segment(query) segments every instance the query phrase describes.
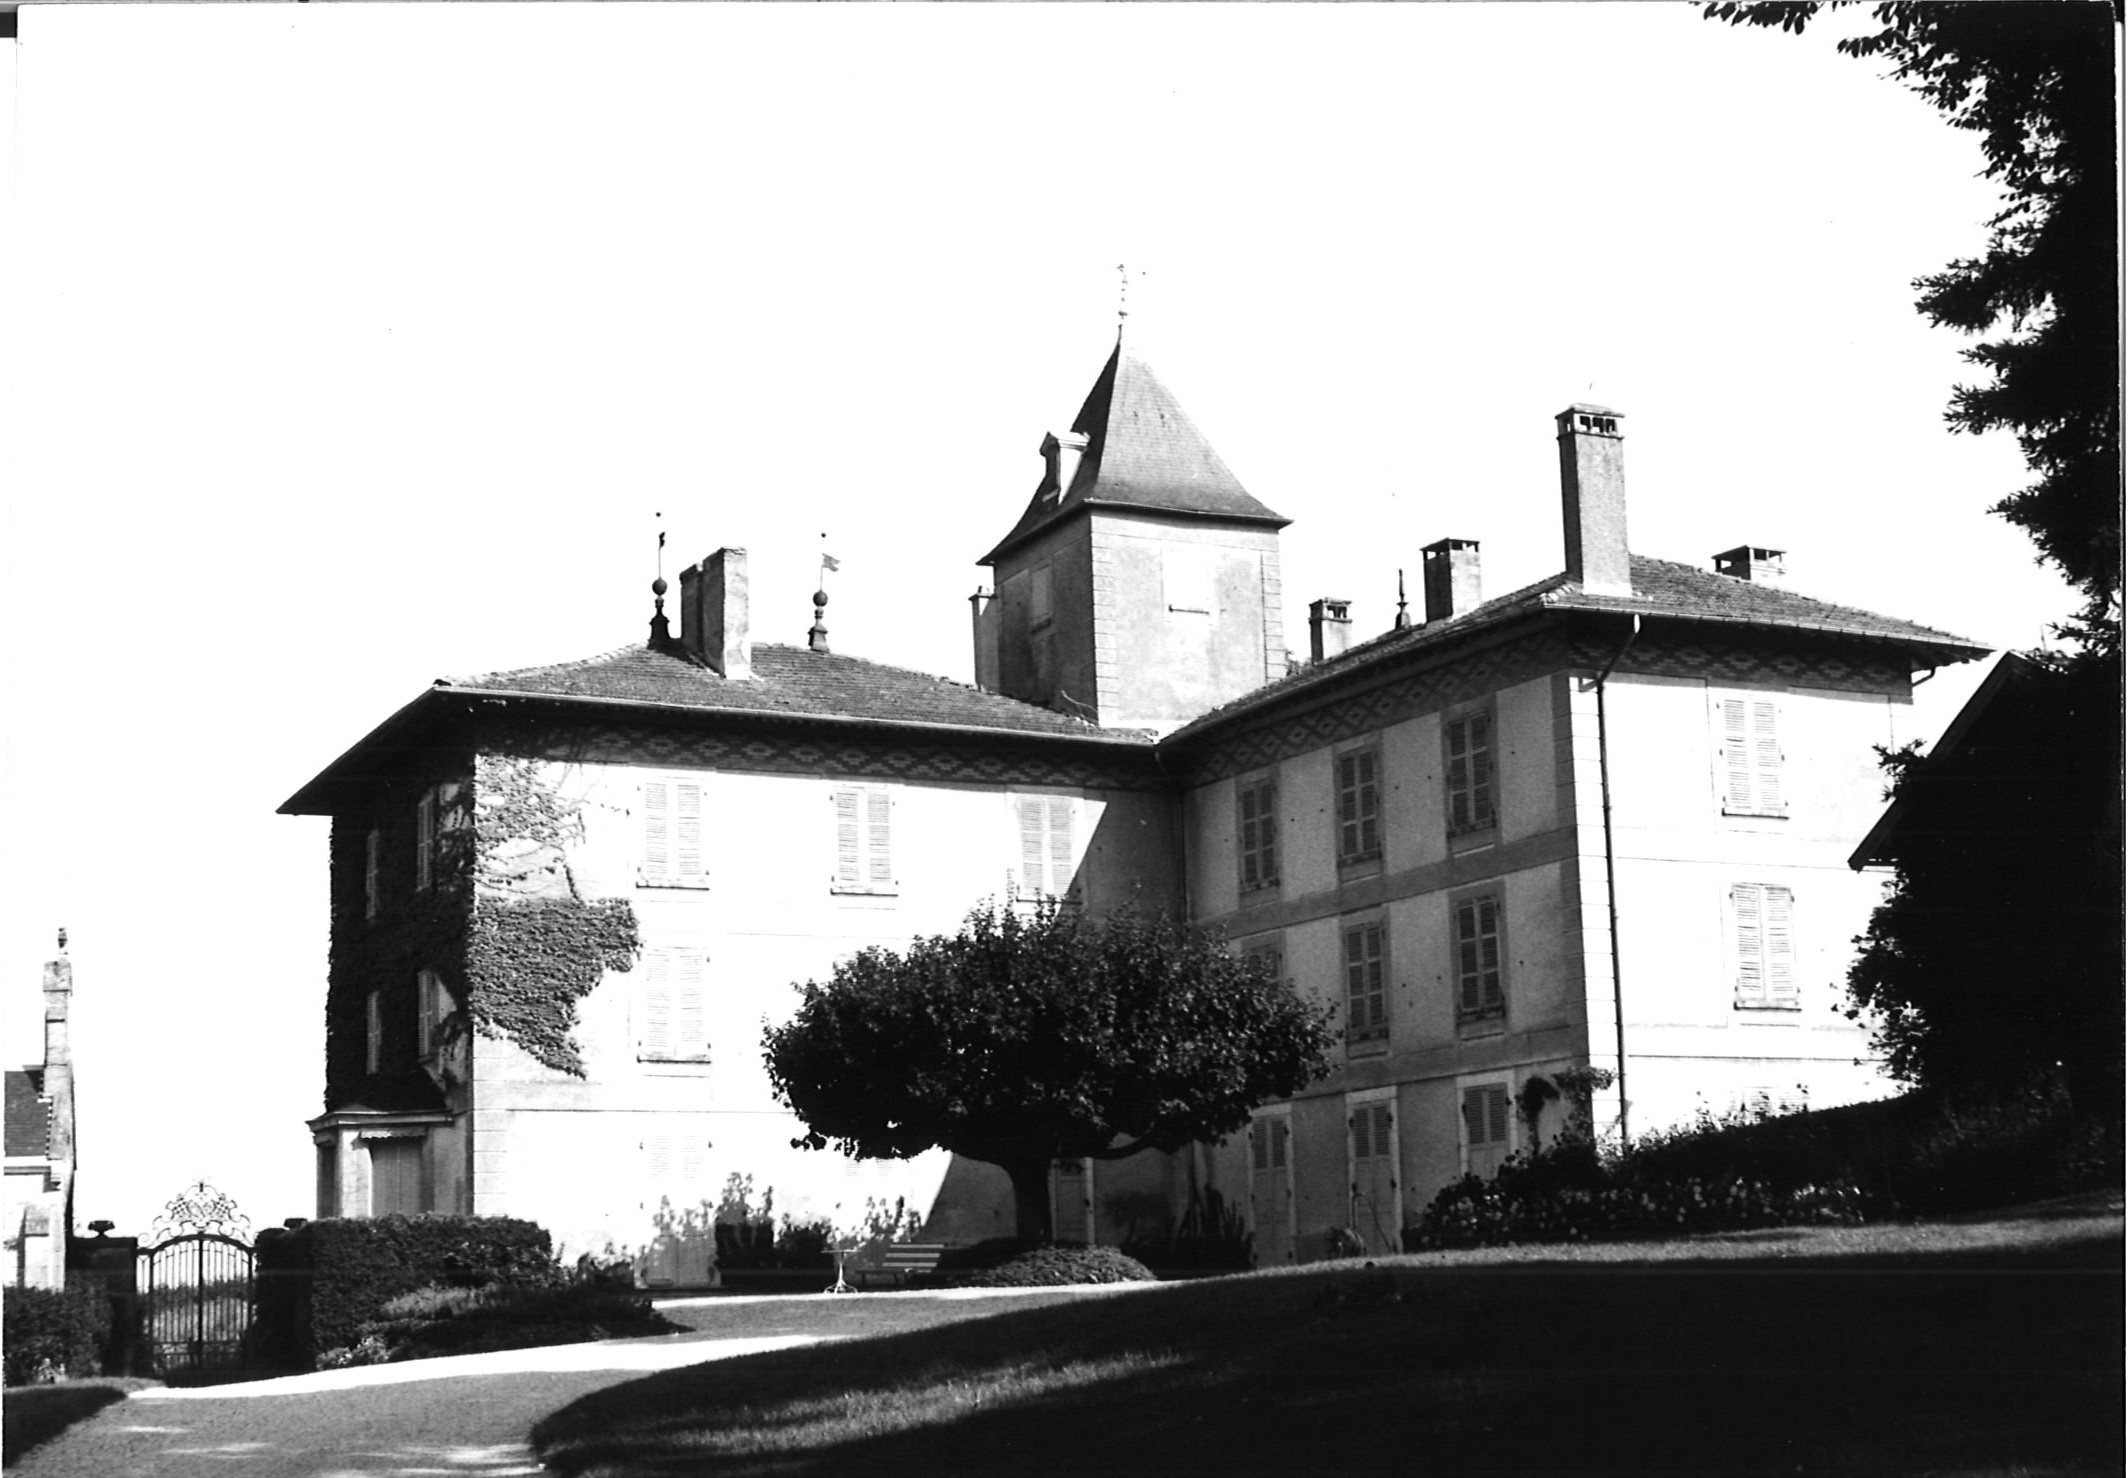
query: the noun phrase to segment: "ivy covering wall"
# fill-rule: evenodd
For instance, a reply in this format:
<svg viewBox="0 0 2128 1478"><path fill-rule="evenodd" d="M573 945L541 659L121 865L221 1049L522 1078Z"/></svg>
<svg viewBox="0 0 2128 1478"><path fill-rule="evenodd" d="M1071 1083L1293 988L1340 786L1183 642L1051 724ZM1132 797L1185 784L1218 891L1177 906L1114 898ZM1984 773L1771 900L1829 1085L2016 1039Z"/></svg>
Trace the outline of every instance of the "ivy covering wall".
<svg viewBox="0 0 2128 1478"><path fill-rule="evenodd" d="M628 971L640 950L639 928L629 899L581 897L568 863L569 851L583 839L582 802L559 793L536 760L482 754L466 757L448 771L379 787L370 813L335 816L331 843L332 950L327 1029L327 1108L346 1104L371 1081L367 1060L367 996L374 989L380 996L383 1037L378 1078L419 1072L417 975L423 969L436 971L452 994L444 1039L462 1039L465 1030L512 1043L549 1068L581 1077L586 1070L577 1037L578 1004L610 970ZM459 784L459 803L441 818L433 884L416 889L416 808L422 794L438 783ZM368 917L367 846L372 826L379 836L376 916Z"/></svg>

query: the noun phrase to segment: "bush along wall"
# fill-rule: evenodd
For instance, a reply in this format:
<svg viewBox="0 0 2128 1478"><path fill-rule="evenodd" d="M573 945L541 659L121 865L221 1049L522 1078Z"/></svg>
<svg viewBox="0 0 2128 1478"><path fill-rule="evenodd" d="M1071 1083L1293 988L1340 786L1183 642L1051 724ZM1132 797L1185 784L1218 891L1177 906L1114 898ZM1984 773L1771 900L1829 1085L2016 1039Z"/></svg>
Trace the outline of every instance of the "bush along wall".
<svg viewBox="0 0 2128 1478"><path fill-rule="evenodd" d="M321 1219L259 1241L261 1351L276 1363L309 1369L358 1344L366 1327L392 1299L429 1285L470 1288L550 1283L558 1276L547 1231L521 1218L393 1214L375 1218Z"/></svg>
<svg viewBox="0 0 2128 1478"><path fill-rule="evenodd" d="M8 1286L4 1291L4 1306L0 1306L0 1324L4 1324L4 1382L9 1386L98 1375L102 1369L102 1353L110 1328L110 1303L100 1288L45 1289Z"/></svg>

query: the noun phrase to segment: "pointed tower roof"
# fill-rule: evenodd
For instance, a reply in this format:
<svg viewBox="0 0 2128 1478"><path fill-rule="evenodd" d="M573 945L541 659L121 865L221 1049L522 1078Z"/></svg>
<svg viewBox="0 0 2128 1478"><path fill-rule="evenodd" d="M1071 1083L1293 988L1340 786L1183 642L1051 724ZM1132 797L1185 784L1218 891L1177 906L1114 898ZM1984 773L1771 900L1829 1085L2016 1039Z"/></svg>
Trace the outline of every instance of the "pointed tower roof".
<svg viewBox="0 0 2128 1478"><path fill-rule="evenodd" d="M1087 442L1069 487L1057 490L1045 479L1015 527L979 564L991 565L1042 530L1088 507L1109 507L1202 516L1282 527L1291 521L1267 508L1245 490L1149 366L1117 344L1071 426Z"/></svg>

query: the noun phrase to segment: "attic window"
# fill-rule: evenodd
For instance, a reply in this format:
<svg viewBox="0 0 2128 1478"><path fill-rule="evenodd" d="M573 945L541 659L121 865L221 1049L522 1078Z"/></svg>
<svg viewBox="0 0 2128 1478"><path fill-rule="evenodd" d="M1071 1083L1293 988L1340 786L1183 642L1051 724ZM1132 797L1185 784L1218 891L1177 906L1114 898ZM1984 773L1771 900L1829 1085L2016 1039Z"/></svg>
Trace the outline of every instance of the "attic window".
<svg viewBox="0 0 2128 1478"><path fill-rule="evenodd" d="M1162 553L1163 592L1167 609L1171 612L1209 614L1213 609L1213 575L1211 551L1194 547L1170 548Z"/></svg>

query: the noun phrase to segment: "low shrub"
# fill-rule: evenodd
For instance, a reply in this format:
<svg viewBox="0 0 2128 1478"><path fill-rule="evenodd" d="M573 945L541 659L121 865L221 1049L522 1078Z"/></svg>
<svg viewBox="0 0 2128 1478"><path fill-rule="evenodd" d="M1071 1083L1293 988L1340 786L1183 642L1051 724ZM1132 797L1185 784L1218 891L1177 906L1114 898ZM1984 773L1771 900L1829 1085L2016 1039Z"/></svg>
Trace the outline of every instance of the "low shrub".
<svg viewBox="0 0 2128 1478"><path fill-rule="evenodd" d="M356 1350L367 1326L390 1300L431 1285L477 1288L496 1283L542 1284L558 1278L548 1234L534 1223L519 1218L391 1214L377 1218L325 1218L259 1241L260 1331L265 1355L276 1362L308 1369L324 1352Z"/></svg>
<svg viewBox="0 0 2128 1478"><path fill-rule="evenodd" d="M10 1286L4 1290L4 1306L0 1306L5 1386L17 1386L99 1375L111 1318L109 1300L100 1288L43 1289Z"/></svg>
<svg viewBox="0 0 2128 1478"><path fill-rule="evenodd" d="M1028 1249L995 1266L971 1272L962 1279L963 1286L997 1288L1156 1281L1156 1275L1143 1264L1114 1248L1054 1243Z"/></svg>
<svg viewBox="0 0 2128 1478"><path fill-rule="evenodd" d="M543 1281L492 1284L478 1289L434 1284L391 1299L362 1328L356 1341L320 1353L320 1369L666 1333L679 1327L654 1312L648 1292L616 1285L607 1269L594 1265L564 1273L556 1270Z"/></svg>

